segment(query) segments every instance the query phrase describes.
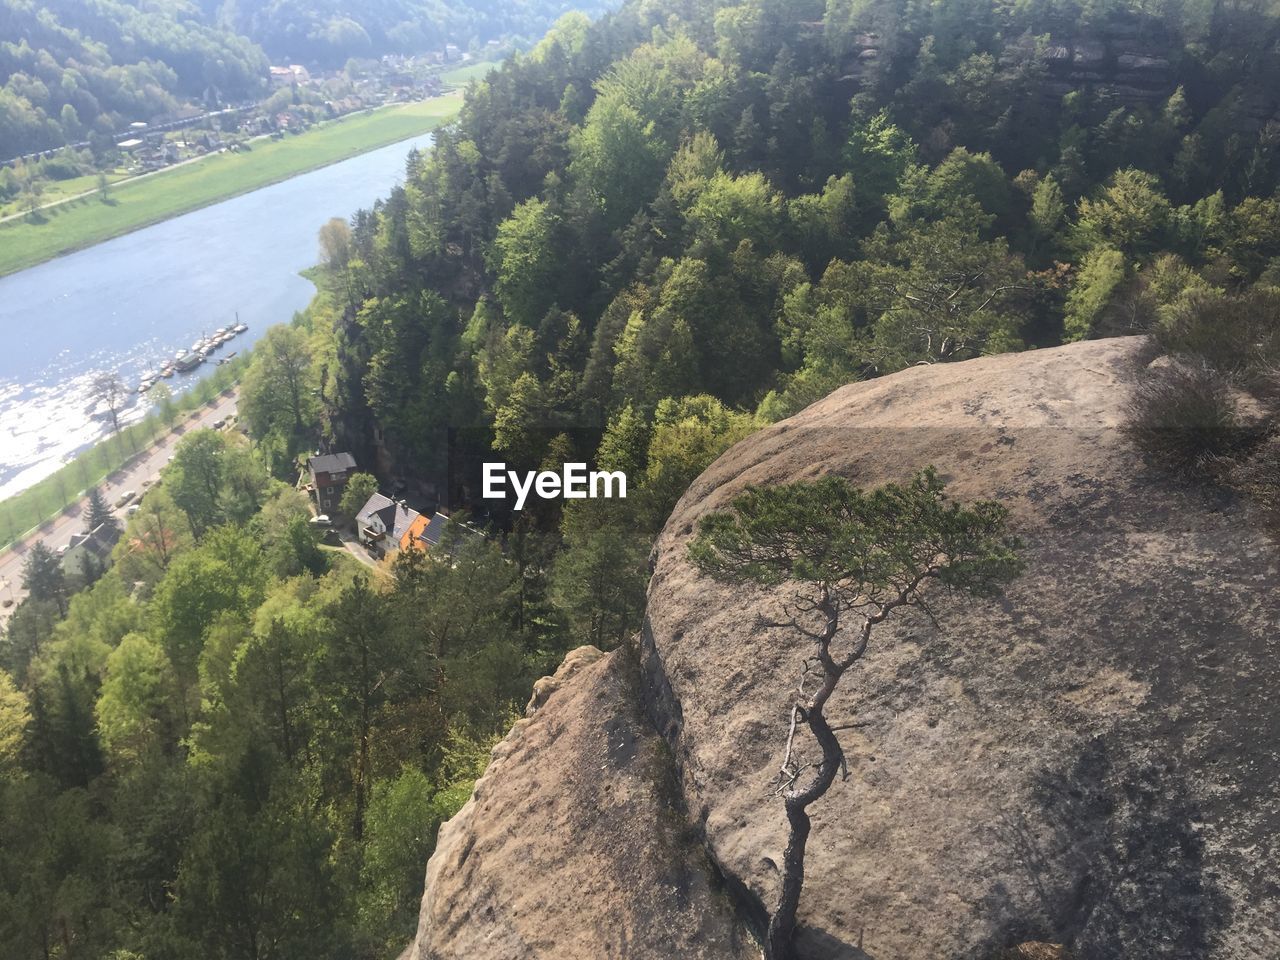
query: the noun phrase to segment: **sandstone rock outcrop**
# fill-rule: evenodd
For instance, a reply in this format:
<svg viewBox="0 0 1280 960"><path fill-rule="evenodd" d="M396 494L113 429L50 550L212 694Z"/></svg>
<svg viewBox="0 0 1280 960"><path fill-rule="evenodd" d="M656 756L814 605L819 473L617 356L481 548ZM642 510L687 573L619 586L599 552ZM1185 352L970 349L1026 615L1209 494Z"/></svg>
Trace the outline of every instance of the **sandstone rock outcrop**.
<svg viewBox="0 0 1280 960"><path fill-rule="evenodd" d="M577 659L576 676L544 684L531 718L518 722L464 811L444 829L431 865L414 960L632 957L636 959L757 957L741 915L758 920L774 898L786 822L768 787L782 757L788 696L800 673L806 648L756 621L775 614L787 591L738 591L699 577L684 554L698 518L745 487L835 472L872 486L935 464L956 499L1000 498L1025 542L1028 571L998 602L938 604L938 619L905 618L880 632L827 711L833 720L859 724L842 733L851 775L815 806L801 921L804 958L992 958L1015 944L1041 940L1015 956L1070 956L1080 960L1155 958L1236 960L1280 957L1280 798L1274 784L1280 771L1280 571L1275 544L1254 527L1248 506L1217 491L1167 483L1142 465L1119 428L1143 350L1140 340L1115 340L911 370L848 388L735 446L693 484L658 541L639 665L628 652ZM737 915L715 880L717 872L738 903Z"/></svg>
<svg viewBox="0 0 1280 960"><path fill-rule="evenodd" d="M1210 490L1168 484L1148 471L1119 429L1143 344L1130 338L910 370L847 388L732 449L695 482L674 512L658 545L644 645L649 711L676 751L688 807L704 824L708 847L724 873L766 906L774 900L786 825L764 788L781 763L788 699L807 651L784 633L758 625L757 614L776 621L786 590L743 593L699 577L684 556L697 519L750 484L771 484L835 471L871 487L935 464L956 499L997 498L1006 504L1026 545L1027 572L998 603L943 604L937 621L904 619L882 633L827 715L862 725L843 734L851 775L816 806L801 913L807 958L983 957L1020 940L1064 941L1078 958L1280 957L1278 745L1280 741L1280 572L1275 545L1252 525L1248 506Z"/></svg>
<svg viewBox="0 0 1280 960"><path fill-rule="evenodd" d="M702 848L683 817L667 748L645 720L637 696L640 687L635 660L585 647L571 653L555 676L540 682L526 716L493 751L493 759L464 809L443 827L430 863L417 938L402 960L550 960L617 960L646 957L733 960L759 957L728 896L715 886Z"/></svg>

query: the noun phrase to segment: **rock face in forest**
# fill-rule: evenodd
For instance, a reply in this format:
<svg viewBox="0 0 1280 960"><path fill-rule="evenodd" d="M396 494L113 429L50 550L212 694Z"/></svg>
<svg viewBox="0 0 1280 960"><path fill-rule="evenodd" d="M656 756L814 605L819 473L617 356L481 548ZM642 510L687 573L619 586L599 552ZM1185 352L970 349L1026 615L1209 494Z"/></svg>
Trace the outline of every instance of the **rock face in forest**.
<svg viewBox="0 0 1280 960"><path fill-rule="evenodd" d="M1214 490L1172 484L1147 470L1119 430L1144 344L1131 338L909 370L847 388L733 448L693 484L658 541L638 669L624 652L599 660L556 688L502 747L469 807L445 829L430 871L415 958L750 957L744 931L774 900L786 822L768 787L783 755L788 698L801 673L806 647L757 621L775 619L788 591L734 590L698 576L684 554L698 517L745 488L836 472L870 487L934 464L957 499L999 498L1024 541L1028 572L997 601L938 601L935 620L911 616L884 627L827 710L833 721L858 724L842 733L850 774L816 805L800 918L804 958L985 958L1024 940L1069 943L1076 958L1262 958L1280 956L1278 747L1280 740L1280 568L1276 546L1255 527L1247 505Z"/></svg>
<svg viewBox="0 0 1280 960"><path fill-rule="evenodd" d="M641 686L634 654L606 656L586 646L570 654L555 676L538 682L525 717L494 750L492 761L463 810L442 828L429 867L417 938L401 960L525 960L530 957L581 960L653 957L723 960L758 957L748 933L736 920L733 902L715 883L697 835L683 817L669 751L645 719L638 697Z"/></svg>
<svg viewBox="0 0 1280 960"><path fill-rule="evenodd" d="M1131 108L1164 100L1176 90L1174 62L1182 55L1175 32L1156 18L1120 14L1086 26L1070 20L1048 17L1042 31L1009 38L999 53L1000 67L1011 71L1026 70L1042 75L1036 95L1057 105L1066 94L1083 92L1122 107ZM852 51L843 67L847 80L861 87L881 81L880 70L894 58L890 54L913 55L916 51L893 47L897 37L870 32L855 37Z"/></svg>

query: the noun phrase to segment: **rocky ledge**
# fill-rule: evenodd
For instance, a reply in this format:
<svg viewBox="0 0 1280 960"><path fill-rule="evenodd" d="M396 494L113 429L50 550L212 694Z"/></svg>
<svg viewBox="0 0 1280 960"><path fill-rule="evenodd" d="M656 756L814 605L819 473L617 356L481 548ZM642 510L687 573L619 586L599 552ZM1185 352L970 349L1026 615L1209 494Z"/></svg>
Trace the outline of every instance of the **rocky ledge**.
<svg viewBox="0 0 1280 960"><path fill-rule="evenodd" d="M696 575L684 553L698 518L750 484L769 484L834 472L874 486L934 464L954 497L1002 499L1026 545L1027 572L999 601L938 603L936 621L905 618L879 633L866 659L846 680L829 714L856 727L842 732L851 775L816 806L801 919L803 957L892 959L1062 956L1062 942L1077 959L1280 957L1280 901L1276 841L1280 831L1280 709L1280 575L1275 544L1264 538L1244 504L1217 491L1172 485L1146 470L1119 429L1143 352L1141 340L1114 340L911 370L848 388L731 449L688 490L659 539L640 656L621 651L576 669L500 747L472 802L445 828L431 865L414 959L756 957L748 932L774 898L786 822L768 787L782 757L787 705L807 650L759 621L774 617L786 591L735 591Z"/></svg>

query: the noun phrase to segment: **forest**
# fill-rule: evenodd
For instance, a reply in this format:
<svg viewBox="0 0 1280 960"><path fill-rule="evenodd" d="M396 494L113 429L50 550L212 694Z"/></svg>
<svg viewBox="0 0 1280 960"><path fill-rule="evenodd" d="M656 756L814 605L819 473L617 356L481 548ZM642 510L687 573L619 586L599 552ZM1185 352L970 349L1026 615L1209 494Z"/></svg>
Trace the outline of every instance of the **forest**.
<svg viewBox="0 0 1280 960"><path fill-rule="evenodd" d="M567 14L540 43L470 90L460 119L408 162L405 184L371 210L324 228L312 307L264 338L242 383L241 434L193 433L126 529L106 568L69 581L48 556L32 555L25 600L0 643L0 935L14 957L215 958L394 957L408 940L436 827L458 807L537 678L577 644L618 647L641 623L651 541L692 479L733 442L846 384L917 365L1141 332L1172 358L1130 428L1157 464L1200 482L1241 484L1280 507L1276 437L1240 420L1236 397L1280 398L1280 9L1262 4L956 0L927 6L890 0L635 0L597 23ZM488 528L484 538L455 527L442 562L411 552L378 573L319 542L294 483L301 458L323 443ZM487 458L525 471L581 460L631 477L626 501L539 502L517 514L477 500L472 470Z"/></svg>
<svg viewBox="0 0 1280 960"><path fill-rule="evenodd" d="M240 101L265 90L268 60L255 43L202 21L189 4L175 0L144 4L113 0L3 0L0 4L0 154L5 158L95 139L110 147L112 135L139 119L146 120L176 111L181 104L205 102L206 97Z"/></svg>
<svg viewBox="0 0 1280 960"><path fill-rule="evenodd" d="M520 43L535 43L560 14L573 8L595 16L614 6L599 0L571 3L549 0L467 0L453 3L442 0L392 0L375 4L358 3L347 0L200 0L200 6L213 23L248 37L265 49L269 56L339 68L350 58L391 53L412 54L454 43L462 47L506 37Z"/></svg>

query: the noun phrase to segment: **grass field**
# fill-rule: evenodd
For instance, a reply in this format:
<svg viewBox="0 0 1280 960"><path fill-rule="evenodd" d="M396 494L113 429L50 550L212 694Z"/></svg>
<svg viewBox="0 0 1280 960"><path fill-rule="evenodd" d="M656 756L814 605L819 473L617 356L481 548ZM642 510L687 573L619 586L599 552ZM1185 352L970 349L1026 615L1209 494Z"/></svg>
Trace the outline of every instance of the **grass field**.
<svg viewBox="0 0 1280 960"><path fill-rule="evenodd" d="M97 173L60 181L49 181L44 184L44 190L38 201L40 205L58 202L67 198L98 190L98 177ZM16 197L5 203L0 203L0 218L25 212L24 203L22 197ZM108 180L112 186L128 176L123 169L118 168L107 172Z"/></svg>
<svg viewBox="0 0 1280 960"><path fill-rule="evenodd" d="M455 117L462 101L461 95L451 94L425 101L389 107L324 123L305 133L278 141L257 140L248 152L219 154L113 187L107 203L95 195L41 212L37 221L26 218L0 223L0 277L67 253L196 209L426 132Z"/></svg>
<svg viewBox="0 0 1280 960"><path fill-rule="evenodd" d="M472 79L482 79L492 70L498 69L501 65L501 61L485 61L471 64L441 73L440 80L447 86L459 88L465 88Z"/></svg>

